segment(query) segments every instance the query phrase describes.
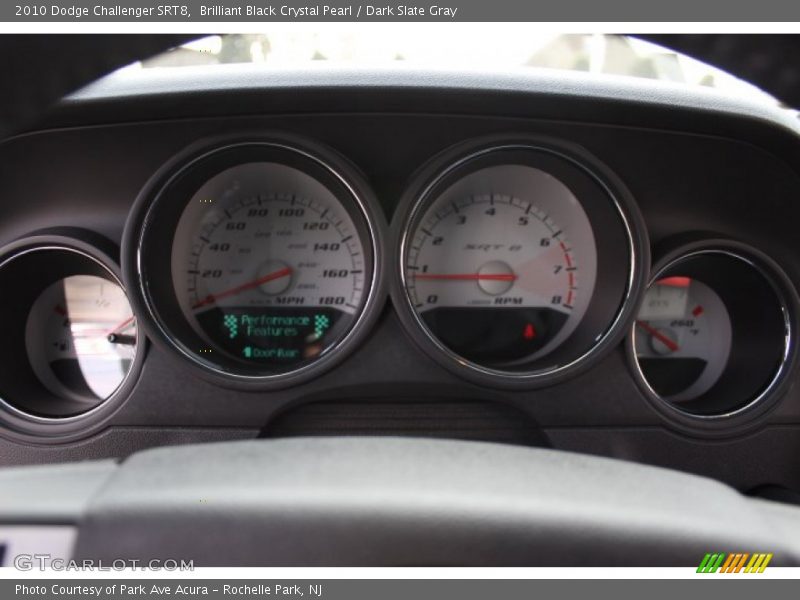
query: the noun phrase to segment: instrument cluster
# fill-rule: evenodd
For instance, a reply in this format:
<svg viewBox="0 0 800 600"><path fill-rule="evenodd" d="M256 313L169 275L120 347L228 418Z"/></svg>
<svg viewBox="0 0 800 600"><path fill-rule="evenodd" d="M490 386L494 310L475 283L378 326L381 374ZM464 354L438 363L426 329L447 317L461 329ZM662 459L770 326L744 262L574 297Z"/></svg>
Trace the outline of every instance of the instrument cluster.
<svg viewBox="0 0 800 600"><path fill-rule="evenodd" d="M153 175L131 209L122 241L120 269L115 248L80 231L40 232L0 249L0 289L14 289L19 300L0 328L7 342L2 349L6 375L0 379L1 424L20 435L61 438L105 423L124 401L141 370L147 338L206 380L235 389L266 390L299 385L333 369L366 339L390 299L409 338L432 360L477 385L507 390L529 390L563 381L595 365L625 339L631 373L645 397L668 422L687 431L711 431L754 420L777 401L796 360L797 293L779 266L759 251L727 239L684 240L658 252L652 271L646 225L627 186L596 158L580 147L543 137L480 138L450 148L421 167L408 184L389 223L365 176L343 156L319 144L290 135L207 140L178 154Z"/></svg>
<svg viewBox="0 0 800 600"><path fill-rule="evenodd" d="M583 369L620 338L642 288L648 262L644 226L629 193L598 163L574 148L535 141L483 140L450 150L419 173L402 202L389 235L383 215L365 181L342 157L302 141L277 139L221 143L215 148L190 149L150 182L134 206L123 244L123 268L134 307L152 338L184 357L200 374L224 384L254 388L282 387L313 377L342 360L369 328L384 303L387 284L409 333L433 359L482 384L532 388Z"/></svg>

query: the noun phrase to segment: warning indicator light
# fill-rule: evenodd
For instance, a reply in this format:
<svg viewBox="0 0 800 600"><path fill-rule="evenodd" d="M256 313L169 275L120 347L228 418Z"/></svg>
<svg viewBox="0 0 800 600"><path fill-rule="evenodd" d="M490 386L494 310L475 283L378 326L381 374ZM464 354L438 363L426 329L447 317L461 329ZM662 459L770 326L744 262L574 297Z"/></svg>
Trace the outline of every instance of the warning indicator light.
<svg viewBox="0 0 800 600"><path fill-rule="evenodd" d="M533 340L536 336L536 331L534 327L531 323L527 323L525 327L523 333L523 337L527 340Z"/></svg>

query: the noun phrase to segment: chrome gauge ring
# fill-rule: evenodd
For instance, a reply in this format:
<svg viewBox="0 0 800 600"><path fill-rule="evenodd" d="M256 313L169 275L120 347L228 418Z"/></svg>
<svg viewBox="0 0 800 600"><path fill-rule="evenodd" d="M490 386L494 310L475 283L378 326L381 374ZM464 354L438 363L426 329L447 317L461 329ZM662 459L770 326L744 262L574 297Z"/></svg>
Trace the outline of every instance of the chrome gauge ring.
<svg viewBox="0 0 800 600"><path fill-rule="evenodd" d="M274 387L298 383L332 366L354 347L376 315L382 300L382 222L371 192L355 171L329 151L309 148L287 140L227 143L178 157L153 178L139 198L126 231L123 255L124 270L153 337L202 373L222 383L248 387Z"/></svg>
<svg viewBox="0 0 800 600"><path fill-rule="evenodd" d="M399 250L396 260L397 280L393 293L399 310L410 334L431 356L456 372L484 384L528 387L551 383L590 365L622 335L623 326L640 292L648 262L647 242L638 212L622 184L582 150L539 141L489 144L478 148L454 150L427 167L411 186L394 228Z"/></svg>
<svg viewBox="0 0 800 600"><path fill-rule="evenodd" d="M124 402L132 390L144 359L145 344L112 256L116 253L104 239L84 240L76 232L76 237L42 234L22 239L0 250L0 288L13 291L16 301L8 305L9 311L0 328L0 333L5 341L2 351L3 374L0 378L0 423L9 434L42 442L66 441L88 433L103 424Z"/></svg>
<svg viewBox="0 0 800 600"><path fill-rule="evenodd" d="M796 359L797 295L792 284L776 263L760 252L743 244L727 240L704 240L679 247L665 255L657 265L628 340L628 349L634 375L651 404L673 424L688 430L731 432L739 427L757 422L756 418L775 406Z"/></svg>

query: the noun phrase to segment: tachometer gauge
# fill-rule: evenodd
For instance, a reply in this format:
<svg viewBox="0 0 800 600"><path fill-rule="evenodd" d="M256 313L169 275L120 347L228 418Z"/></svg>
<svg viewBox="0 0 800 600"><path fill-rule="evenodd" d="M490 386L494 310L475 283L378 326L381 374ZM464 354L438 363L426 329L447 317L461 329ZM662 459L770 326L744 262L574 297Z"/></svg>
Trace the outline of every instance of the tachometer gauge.
<svg viewBox="0 0 800 600"><path fill-rule="evenodd" d="M637 218L610 191L610 185L567 155L551 148L511 145L484 149L443 167L433 166L430 180L424 177L411 188L400 235L400 294L397 302L410 331L433 356L460 373L484 382L528 385L552 380L583 364L607 343L608 335L619 335L618 315L630 309L627 298L636 291L641 268L636 258L629 220ZM597 294L598 280L603 282L602 293Z"/></svg>
<svg viewBox="0 0 800 600"><path fill-rule="evenodd" d="M336 166L295 148L271 143L246 143L219 149L188 163L157 193L140 233L138 279L144 286L145 300L168 344L208 372L245 384L281 384L317 371L348 347L376 304L378 283L377 260L379 229L363 184L345 166ZM169 249L165 265L163 248Z"/></svg>
<svg viewBox="0 0 800 600"><path fill-rule="evenodd" d="M506 366L545 354L573 331L588 307L596 277L596 253L593 233L585 213L566 186L542 171L506 166L478 172L461 182L471 190L473 180L494 191L478 194L453 189L428 208L410 242L406 265L406 286L416 310L441 341L465 358ZM518 188L522 193L511 195L500 190Z"/></svg>

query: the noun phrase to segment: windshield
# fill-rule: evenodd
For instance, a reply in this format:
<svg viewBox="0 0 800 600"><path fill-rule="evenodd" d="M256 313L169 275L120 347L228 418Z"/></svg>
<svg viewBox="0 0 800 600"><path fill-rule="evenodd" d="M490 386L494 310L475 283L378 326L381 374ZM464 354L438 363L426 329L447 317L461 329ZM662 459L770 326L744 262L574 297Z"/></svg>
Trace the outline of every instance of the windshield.
<svg viewBox="0 0 800 600"><path fill-rule="evenodd" d="M273 24L267 33L230 34L210 36L188 43L128 68L163 68L244 63L260 64L267 68L295 68L313 66L388 67L405 67L505 70L516 68L541 68L650 79L719 89L735 95L776 102L772 97L755 87L725 72L683 55L645 41L620 35L594 34L550 34L530 29L524 24L467 24L461 26L439 27L429 22L413 26L414 35L409 35L409 28L388 24L376 24L372 27L333 27L318 25Z"/></svg>

